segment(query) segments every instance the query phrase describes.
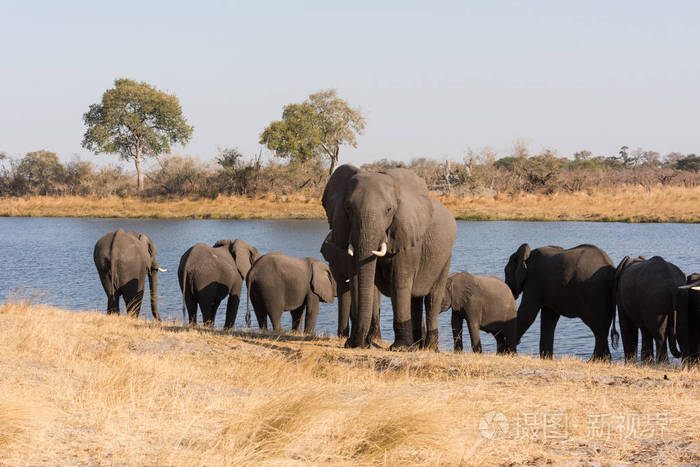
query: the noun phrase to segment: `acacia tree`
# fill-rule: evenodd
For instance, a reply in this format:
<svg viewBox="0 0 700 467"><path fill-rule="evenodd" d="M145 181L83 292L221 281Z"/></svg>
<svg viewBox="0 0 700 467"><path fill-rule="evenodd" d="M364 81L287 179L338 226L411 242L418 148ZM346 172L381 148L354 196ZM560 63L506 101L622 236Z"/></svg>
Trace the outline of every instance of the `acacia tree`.
<svg viewBox="0 0 700 467"><path fill-rule="evenodd" d="M344 100L338 97L334 88L309 95L308 99L301 103L290 104L284 107L281 120L272 122L260 135L260 143L265 145L279 157L298 160L302 162L319 157L327 157L331 160L329 174L334 171L338 163L340 146L347 144L357 147L356 135L361 134L365 127L365 119L359 109L354 109Z"/></svg>
<svg viewBox="0 0 700 467"><path fill-rule="evenodd" d="M136 167L137 175L137 187L140 192L143 188L142 158L169 152L171 143L186 144L192 136L193 127L187 124L177 97L158 90L146 83L125 79L115 79L115 87L104 92L101 103L91 105L88 111L82 117L87 128L82 143L83 147L96 153L117 153L125 160L133 159Z"/></svg>

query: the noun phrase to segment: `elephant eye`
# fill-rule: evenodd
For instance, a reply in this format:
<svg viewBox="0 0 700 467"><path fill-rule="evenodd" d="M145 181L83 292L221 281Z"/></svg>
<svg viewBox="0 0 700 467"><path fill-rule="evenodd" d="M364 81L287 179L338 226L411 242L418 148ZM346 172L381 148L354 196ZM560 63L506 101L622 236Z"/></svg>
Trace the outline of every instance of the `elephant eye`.
<svg viewBox="0 0 700 467"><path fill-rule="evenodd" d="M386 210L387 213L391 211L392 209L392 208L390 205Z"/></svg>

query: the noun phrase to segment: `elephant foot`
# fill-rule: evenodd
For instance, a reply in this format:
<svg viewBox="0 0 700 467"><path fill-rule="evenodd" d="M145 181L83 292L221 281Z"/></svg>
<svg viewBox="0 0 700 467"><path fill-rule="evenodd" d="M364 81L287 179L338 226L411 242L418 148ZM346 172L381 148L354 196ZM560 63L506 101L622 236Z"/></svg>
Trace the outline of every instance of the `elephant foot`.
<svg viewBox="0 0 700 467"><path fill-rule="evenodd" d="M358 345L357 343L353 342L352 336L345 341L344 348L369 348L369 344L365 341Z"/></svg>
<svg viewBox="0 0 700 467"><path fill-rule="evenodd" d="M438 352L439 333L437 329L433 330L427 330L426 337L424 341L424 348L427 350Z"/></svg>
<svg viewBox="0 0 700 467"><path fill-rule="evenodd" d="M414 351L418 350L418 346L415 344L405 343L401 343L396 341L390 345L389 348L390 351L405 352L410 351Z"/></svg>
<svg viewBox="0 0 700 467"><path fill-rule="evenodd" d="M590 357L589 362L610 362L611 360L611 355L612 354L608 353L607 354L603 353L604 354L595 354Z"/></svg>

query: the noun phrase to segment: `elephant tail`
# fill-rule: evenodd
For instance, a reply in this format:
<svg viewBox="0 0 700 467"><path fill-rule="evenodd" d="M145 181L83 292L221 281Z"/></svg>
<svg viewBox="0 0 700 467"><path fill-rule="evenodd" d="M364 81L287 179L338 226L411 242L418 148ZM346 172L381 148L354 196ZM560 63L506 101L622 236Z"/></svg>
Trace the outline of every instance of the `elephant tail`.
<svg viewBox="0 0 700 467"><path fill-rule="evenodd" d="M616 323L615 325L616 317L616 312L617 308L616 299L617 280L615 278L614 285L612 288L612 298L611 296L612 304L612 325L610 334L611 344L612 349L617 350L619 343L620 336L616 328Z"/></svg>
<svg viewBox="0 0 700 467"><path fill-rule="evenodd" d="M190 289L188 282L187 268L184 268L182 282L182 314L183 322L187 323L186 316L186 308L187 296Z"/></svg>
<svg viewBox="0 0 700 467"><path fill-rule="evenodd" d="M249 329L251 324L250 301L250 281L248 280L248 276L246 276L246 306L245 323L246 329Z"/></svg>
<svg viewBox="0 0 700 467"><path fill-rule="evenodd" d="M677 322L678 298L677 292L672 290L671 292L672 296L672 300L673 306L670 318L670 321L667 325L667 337L669 350L673 357L677 358L681 358L682 354L679 350L677 346L676 332Z"/></svg>

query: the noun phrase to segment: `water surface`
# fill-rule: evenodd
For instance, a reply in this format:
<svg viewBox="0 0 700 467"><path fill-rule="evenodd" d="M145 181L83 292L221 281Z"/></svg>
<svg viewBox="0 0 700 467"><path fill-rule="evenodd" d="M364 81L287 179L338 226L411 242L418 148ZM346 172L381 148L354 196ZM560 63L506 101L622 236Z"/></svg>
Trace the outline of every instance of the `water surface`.
<svg viewBox="0 0 700 467"><path fill-rule="evenodd" d="M176 273L181 254L198 241L211 244L220 239L244 238L262 252L281 251L292 256L312 256L322 260L319 249L328 231L327 222L320 220L171 220L42 218L0 218L0 301L4 301L19 289L26 295L40 296L39 301L74 310L106 310L106 299L92 259L93 245L103 234L120 228L148 234L158 246L158 262L169 272L160 274L160 310L162 319L182 319L182 303ZM690 239L697 237L699 226L690 224L642 224L563 222L514 222L510 221L478 222L458 221L458 236L453 253L451 270L494 275L503 278L503 269L509 257L521 243L528 242L532 248L545 245L559 245L566 248L591 242L605 250L616 265L625 255L663 256L687 273L700 271L700 245ZM554 348L556 355L568 354L588 358L594 345L593 335L579 320L562 318L557 326ZM317 328L319 332L333 334L337 326L337 305L322 303ZM523 336L518 353L538 353L539 320ZM382 332L385 340L393 340L390 300L382 297ZM452 349L449 311L440 315L440 348ZM482 332L482 344L486 352L495 352L495 340L489 335ZM245 285L236 325L243 326L245 308ZM222 326L225 313L225 301L219 308L215 324ZM141 315L142 319L150 319L150 307L145 301ZM290 326L290 313L284 313L283 325ZM613 351L614 358L619 359L622 353Z"/></svg>

